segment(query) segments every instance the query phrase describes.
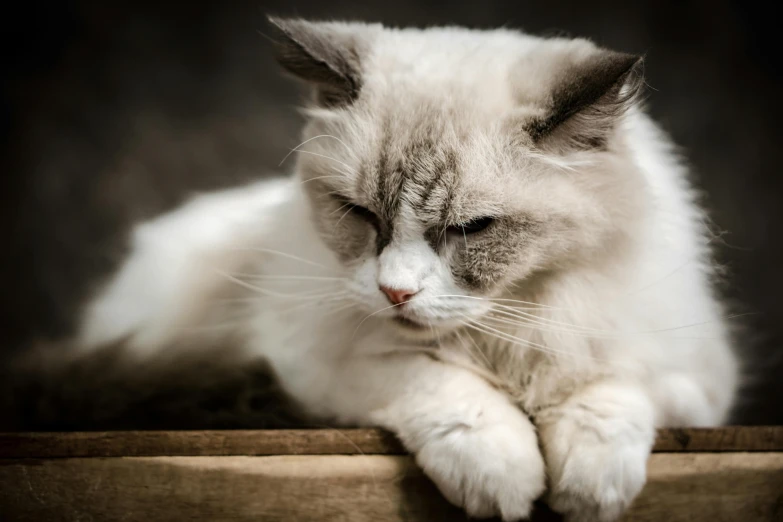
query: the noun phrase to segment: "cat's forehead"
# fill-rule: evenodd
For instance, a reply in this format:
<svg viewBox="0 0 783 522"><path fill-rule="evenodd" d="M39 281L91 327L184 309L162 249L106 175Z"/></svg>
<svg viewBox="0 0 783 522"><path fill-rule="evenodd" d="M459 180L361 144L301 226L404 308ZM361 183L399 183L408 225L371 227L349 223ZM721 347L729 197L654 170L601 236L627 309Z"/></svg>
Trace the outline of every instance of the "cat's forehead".
<svg viewBox="0 0 783 522"><path fill-rule="evenodd" d="M432 225L452 221L467 210L471 203L470 198L491 187L483 186L492 182L494 166L491 156L476 146L476 129L472 129L461 120L457 111L432 104L420 104L417 110L407 114L403 111L396 111L376 121L374 145L368 150L355 182L355 187L361 197L384 219L389 222L399 219L402 209L409 209L422 225Z"/></svg>

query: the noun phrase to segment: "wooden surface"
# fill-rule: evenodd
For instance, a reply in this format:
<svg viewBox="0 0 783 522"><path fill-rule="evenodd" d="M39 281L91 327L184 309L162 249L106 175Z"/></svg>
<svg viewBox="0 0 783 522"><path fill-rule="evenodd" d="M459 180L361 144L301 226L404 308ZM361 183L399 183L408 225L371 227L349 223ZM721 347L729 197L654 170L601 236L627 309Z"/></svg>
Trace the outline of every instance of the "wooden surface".
<svg viewBox="0 0 783 522"><path fill-rule="evenodd" d="M153 432L0 434L0 521L109 521L120 520L149 522L191 520L218 521L357 521L430 522L467 520L464 514L444 501L391 435L377 430L307 430L299 431ZM783 521L783 427L773 428L724 428L716 430L668 430L660 432L655 454L650 457L647 485L624 520L631 521L748 521ZM538 522L560 520L541 506L533 519Z"/></svg>
<svg viewBox="0 0 783 522"><path fill-rule="evenodd" d="M0 433L0 458L41 458L147 456L224 456L241 455L250 456L283 455L355 454L402 455L405 451L397 440L388 432L372 429L358 429L344 430L331 429L327 430L262 430L95 432L39 433ZM653 452L670 452L783 451L783 426L763 427L738 427L732 426L712 429L660 429Z"/></svg>
<svg viewBox="0 0 783 522"><path fill-rule="evenodd" d="M312 521L438 521L465 520L465 516L446 502L407 456L376 455L282 456L75 458L32 461L8 460L0 463L0 519L6 521L87 520L175 521L183 520ZM649 461L648 484L624 520L633 521L741 521L746 522L783 520L783 454L779 453L726 453L654 454ZM558 520L553 515L542 512L535 520Z"/></svg>

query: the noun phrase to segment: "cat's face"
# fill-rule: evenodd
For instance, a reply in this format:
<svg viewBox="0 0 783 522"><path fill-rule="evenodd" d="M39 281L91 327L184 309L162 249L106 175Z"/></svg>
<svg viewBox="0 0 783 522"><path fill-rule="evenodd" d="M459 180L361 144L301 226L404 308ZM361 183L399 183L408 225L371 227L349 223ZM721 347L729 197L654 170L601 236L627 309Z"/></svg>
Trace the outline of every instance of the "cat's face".
<svg viewBox="0 0 783 522"><path fill-rule="evenodd" d="M574 130L598 141L599 132L572 123L580 107L565 117L537 99L523 103L511 70L470 55L461 63L477 77L447 73L439 66L416 68L416 60L406 55L405 46L436 46L431 60L450 59L443 52L452 34L398 33L382 46L384 32L372 27L372 38L356 40L369 26L308 24L281 27L297 46L294 53L313 45L318 68L330 59L336 63L327 70L308 71L309 52L286 65L299 75L317 74L319 107L311 111L296 169L312 205L312 217L322 238L344 266L352 300L367 312L388 318L407 334L426 338L460 326L485 314L500 296L513 295L513 287L589 254L616 233L610 209L615 204L617 181L596 163L607 143L586 144L579 136L554 136L570 121ZM591 162L576 171L564 157L568 154ZM565 96L572 105L582 103L570 90ZM558 93L547 93L542 99L551 101ZM472 50L483 40L470 40ZM353 51L341 55L346 44Z"/></svg>

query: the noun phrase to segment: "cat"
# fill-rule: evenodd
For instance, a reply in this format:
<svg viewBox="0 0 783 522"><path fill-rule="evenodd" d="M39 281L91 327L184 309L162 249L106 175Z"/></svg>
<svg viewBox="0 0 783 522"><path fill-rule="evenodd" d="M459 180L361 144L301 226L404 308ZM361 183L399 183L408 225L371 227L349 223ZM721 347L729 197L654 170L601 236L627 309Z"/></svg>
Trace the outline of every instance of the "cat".
<svg viewBox="0 0 783 522"><path fill-rule="evenodd" d="M266 361L283 390L308 417L341 426L381 426L395 433L447 499L475 517L527 518L548 483L547 502L570 520L617 520L643 487L656 426L712 426L725 422L739 383L738 359L731 346L729 321L711 286L714 276L705 217L670 142L642 110L642 58L598 47L585 39L541 38L513 30L476 30L460 28L395 29L373 24L271 18L278 61L289 73L312 86L302 144L291 151L296 160L294 175L198 196L174 211L137 226L128 258L84 310L77 344L82 354L120 343L138 359L164 357L176 350L213 351L238 361Z"/></svg>

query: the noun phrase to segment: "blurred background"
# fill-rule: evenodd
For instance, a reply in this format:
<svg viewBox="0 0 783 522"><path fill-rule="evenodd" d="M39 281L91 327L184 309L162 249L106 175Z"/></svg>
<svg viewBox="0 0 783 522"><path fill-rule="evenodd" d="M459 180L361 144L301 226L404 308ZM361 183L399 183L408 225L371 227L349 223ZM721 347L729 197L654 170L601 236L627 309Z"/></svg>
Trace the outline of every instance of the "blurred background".
<svg viewBox="0 0 783 522"><path fill-rule="evenodd" d="M717 245L719 258L728 268L724 294L747 313L738 342L748 362L748 387L735 421L748 424L783 424L783 309L776 300L783 294L783 207L783 180L778 162L783 124L781 62L774 8L740 1L609 1L410 1L301 0L288 2L244 1L178 4L159 2L26 2L2 16L2 84L0 92L1 177L0 336L0 361L38 341L58 340L72 331L81 303L122 258L131 224L168 210L193 193L232 185L272 173L290 148L296 145L301 120L295 109L303 90L279 74L269 46L264 14L383 22L388 25L454 24L485 28L503 25L538 34L565 34L588 37L605 46L647 55L646 72L651 113L683 149L721 238Z"/></svg>

